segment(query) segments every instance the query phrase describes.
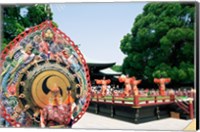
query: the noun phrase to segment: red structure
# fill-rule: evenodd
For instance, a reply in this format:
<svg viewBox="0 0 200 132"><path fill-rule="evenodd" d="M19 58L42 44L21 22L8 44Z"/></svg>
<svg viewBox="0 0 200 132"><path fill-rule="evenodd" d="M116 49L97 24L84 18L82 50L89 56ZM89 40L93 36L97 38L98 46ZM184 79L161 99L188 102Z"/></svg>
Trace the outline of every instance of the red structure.
<svg viewBox="0 0 200 132"><path fill-rule="evenodd" d="M96 84L102 85L101 94L103 97L106 95L107 89L107 85L111 83L111 80L109 79L106 80L104 76L102 80L96 79L95 78Z"/></svg>
<svg viewBox="0 0 200 132"><path fill-rule="evenodd" d="M169 78L163 78L159 79L155 78L154 82L160 85L159 86L160 90L158 94L145 94L139 93L138 84L140 84L142 80L138 80L137 81L135 77L128 77L128 75L126 76L122 76L118 78L119 81L125 83L125 88L122 92L122 94L121 95L121 90L117 91L119 92L118 94L114 94L114 90L111 95L106 96L102 99L97 93L93 93L92 96L90 104L89 109L90 112L94 112L97 114L105 115L109 114L113 118L125 120L130 121L136 123L143 123L143 122L166 118L171 116L171 112L175 111L176 113L177 108L178 108L181 120L182 119L193 119L195 115L194 114L194 102L195 92L193 89L185 94L185 96L181 95L176 95L175 91L173 89L166 91L165 90L165 84L170 82L172 80ZM144 91L147 92L145 93L152 92L154 91L149 91L148 88ZM124 98L124 95L128 95L128 98ZM131 112L133 116L129 116ZM130 92L134 93L133 94L132 96ZM100 85L100 80L99 83Z"/></svg>
<svg viewBox="0 0 200 132"><path fill-rule="evenodd" d="M138 96L139 94L139 93L137 85L141 83L141 80L133 80L133 94L134 96Z"/></svg>
<svg viewBox="0 0 200 132"><path fill-rule="evenodd" d="M157 79L159 78L154 78L154 83L157 83L159 85L160 95L165 96L166 95L165 88L165 84L170 82L171 80L171 78L163 78Z"/></svg>
<svg viewBox="0 0 200 132"><path fill-rule="evenodd" d="M133 83L134 85L135 77L129 77L129 75L125 75L127 76L120 76L119 78L119 82L124 82L125 86L124 92L125 96L129 96L131 92L132 88ZM135 84L136 86L136 81Z"/></svg>

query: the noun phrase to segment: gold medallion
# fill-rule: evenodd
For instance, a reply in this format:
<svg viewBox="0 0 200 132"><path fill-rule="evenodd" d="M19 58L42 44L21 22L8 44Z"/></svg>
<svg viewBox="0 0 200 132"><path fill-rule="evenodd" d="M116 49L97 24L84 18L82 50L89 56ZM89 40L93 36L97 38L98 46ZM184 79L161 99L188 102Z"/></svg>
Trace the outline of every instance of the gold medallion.
<svg viewBox="0 0 200 132"><path fill-rule="evenodd" d="M70 87L70 85L69 81L65 75L58 71L51 70L47 70L42 72L38 75L36 77L33 81L31 91L33 99L35 103L36 104L40 107L42 108L47 105L49 104L49 100L51 97L51 92L55 85L59 88L59 91L63 101L67 98L67 93L66 95L67 89L67 87Z"/></svg>

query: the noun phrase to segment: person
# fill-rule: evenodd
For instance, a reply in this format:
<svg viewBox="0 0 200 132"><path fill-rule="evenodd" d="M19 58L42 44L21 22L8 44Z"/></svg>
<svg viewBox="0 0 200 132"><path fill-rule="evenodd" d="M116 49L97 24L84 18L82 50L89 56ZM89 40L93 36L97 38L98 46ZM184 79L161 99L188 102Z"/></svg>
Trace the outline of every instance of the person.
<svg viewBox="0 0 200 132"><path fill-rule="evenodd" d="M151 93L151 96L156 96L156 92L154 88Z"/></svg>
<svg viewBox="0 0 200 132"><path fill-rule="evenodd" d="M100 79L95 79L96 84L101 84L102 86L101 91L101 95L104 97L106 95L107 91L107 85L111 83L111 80L110 79L106 79L104 75L103 79L99 80Z"/></svg>
<svg viewBox="0 0 200 132"><path fill-rule="evenodd" d="M56 83L54 87L50 92L51 92L51 97L49 101L49 105L45 106L41 111L40 109L40 126L43 127L57 128L61 128L68 127L69 123L70 125L71 113L71 104L64 104L62 101L62 99L60 91Z"/></svg>
<svg viewBox="0 0 200 132"><path fill-rule="evenodd" d="M110 88L110 92L111 96L114 96L115 86L116 85L112 85L111 90Z"/></svg>
<svg viewBox="0 0 200 132"><path fill-rule="evenodd" d="M149 88L146 88L144 91L145 96L149 96Z"/></svg>

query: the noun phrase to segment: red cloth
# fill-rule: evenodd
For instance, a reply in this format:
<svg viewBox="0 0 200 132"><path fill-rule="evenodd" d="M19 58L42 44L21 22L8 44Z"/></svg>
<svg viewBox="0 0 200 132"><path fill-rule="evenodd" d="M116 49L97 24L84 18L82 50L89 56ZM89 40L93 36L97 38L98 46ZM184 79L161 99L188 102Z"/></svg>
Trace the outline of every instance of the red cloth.
<svg viewBox="0 0 200 132"><path fill-rule="evenodd" d="M171 78L163 78L157 79L159 78L154 78L154 82L158 84L159 84L159 88L160 92L159 90L160 95L165 96L166 95L165 88L165 84L170 82L171 80Z"/></svg>
<svg viewBox="0 0 200 132"><path fill-rule="evenodd" d="M49 105L44 108L43 108L41 116L42 116L43 122L46 125L44 126L48 126L63 125L67 126L69 124L71 117L71 105L63 105L55 106Z"/></svg>
<svg viewBox="0 0 200 132"><path fill-rule="evenodd" d="M124 82L125 84L124 94L127 96L129 96L132 89L132 85L135 79L134 77L129 77L131 78L127 77L121 76L123 77L119 77L119 82Z"/></svg>
<svg viewBox="0 0 200 132"><path fill-rule="evenodd" d="M107 87L107 85L111 83L111 80L110 79L104 80L105 79L101 80L95 79L96 83L97 84L101 84L102 86L101 93L104 97L106 95Z"/></svg>

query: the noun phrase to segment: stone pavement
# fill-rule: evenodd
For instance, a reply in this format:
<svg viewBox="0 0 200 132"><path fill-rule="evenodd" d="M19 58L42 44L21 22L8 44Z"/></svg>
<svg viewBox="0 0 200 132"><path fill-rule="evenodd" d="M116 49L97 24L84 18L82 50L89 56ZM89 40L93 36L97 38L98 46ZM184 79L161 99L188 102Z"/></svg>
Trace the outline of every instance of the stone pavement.
<svg viewBox="0 0 200 132"><path fill-rule="evenodd" d="M183 130L187 131L192 131L196 130L196 119L193 119L191 123Z"/></svg>
<svg viewBox="0 0 200 132"><path fill-rule="evenodd" d="M113 130L137 130L144 131L148 130L155 131L182 131L193 121L191 120L185 120L181 119L169 118L153 121L145 123L137 124L132 123L115 119L108 117L97 115L92 113L86 112L80 120L75 124L74 124L72 128L75 129L88 129L86 130L92 129Z"/></svg>

